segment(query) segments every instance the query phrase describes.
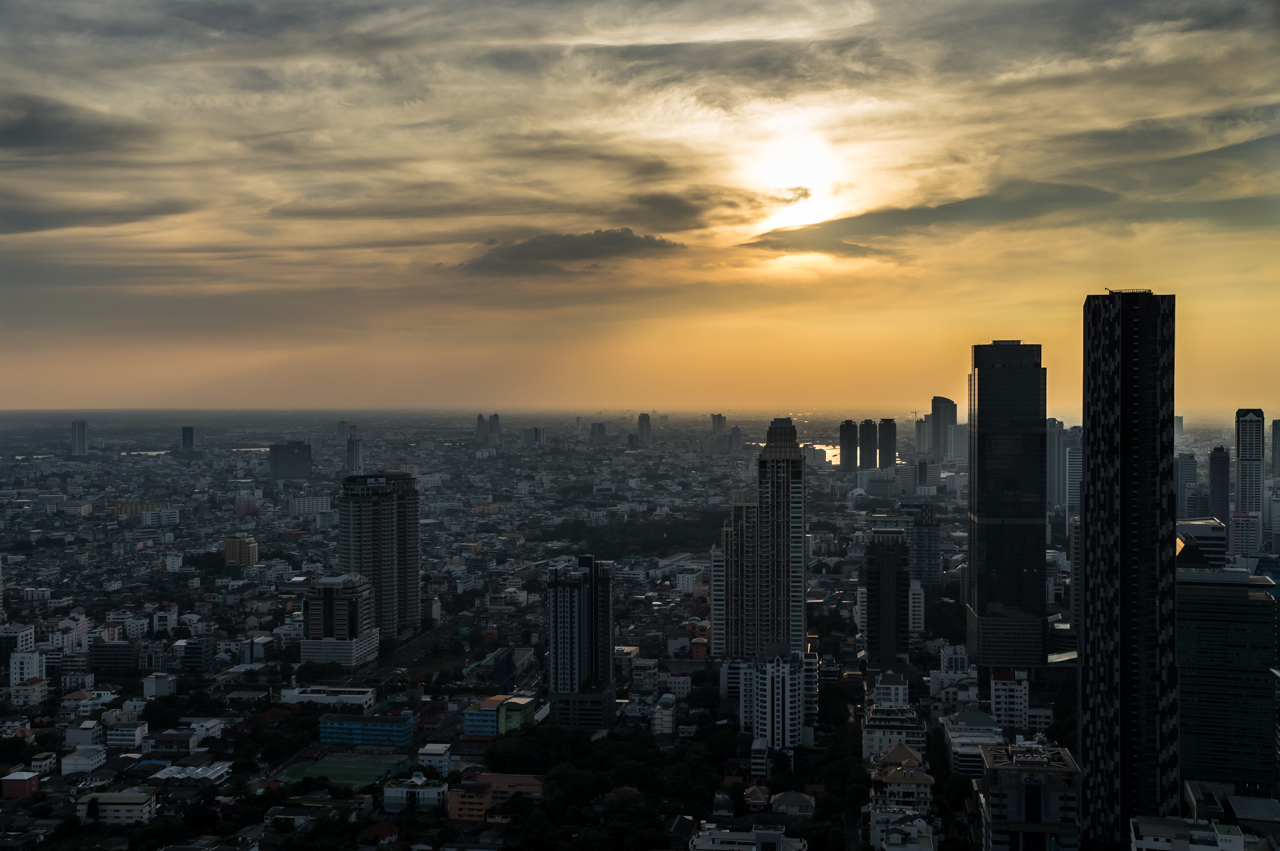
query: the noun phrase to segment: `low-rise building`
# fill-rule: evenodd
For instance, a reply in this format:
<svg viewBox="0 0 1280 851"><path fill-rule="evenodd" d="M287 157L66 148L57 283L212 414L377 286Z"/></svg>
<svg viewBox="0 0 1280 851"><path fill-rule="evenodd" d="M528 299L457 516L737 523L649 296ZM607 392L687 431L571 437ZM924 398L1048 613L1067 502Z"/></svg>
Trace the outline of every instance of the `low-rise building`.
<svg viewBox="0 0 1280 851"><path fill-rule="evenodd" d="M445 782L438 780L430 780L420 773L415 773L411 778L389 781L383 789L383 809L389 813L397 813L405 809L410 809L416 812L429 813L447 805L449 787Z"/></svg>
<svg viewBox="0 0 1280 851"><path fill-rule="evenodd" d="M1198 822L1182 819L1139 816L1130 820L1130 851L1226 851L1240 851L1271 847L1266 841L1244 833L1239 826L1220 823L1216 821Z"/></svg>
<svg viewBox="0 0 1280 851"><path fill-rule="evenodd" d="M156 814L156 795L152 792L109 792L86 794L77 801L77 816L82 822L112 825L127 825L146 824L153 820Z"/></svg>
<svg viewBox="0 0 1280 851"><path fill-rule="evenodd" d="M451 746L447 743L428 743L418 750L418 761L421 765L435 769L442 777L447 776L450 770Z"/></svg>
<svg viewBox="0 0 1280 851"><path fill-rule="evenodd" d="M0 792L5 799L12 799L28 797L36 792L39 787L39 773L32 771L18 771L5 776L0 782Z"/></svg>
<svg viewBox="0 0 1280 851"><path fill-rule="evenodd" d="M932 827L924 813L911 809L890 807L879 805L868 805L863 807L863 820L867 826L871 847L877 851L934 851L935 847Z"/></svg>
<svg viewBox="0 0 1280 851"><path fill-rule="evenodd" d="M61 772L63 776L76 773L89 773L102 767L106 761L106 748L100 745L79 746L72 752L62 758Z"/></svg>
<svg viewBox="0 0 1280 851"><path fill-rule="evenodd" d="M315 687L289 688L281 689L281 701L287 703L311 703L326 705L357 707L364 713L370 712L377 702L377 689L370 688L317 686Z"/></svg>
<svg viewBox="0 0 1280 851"><path fill-rule="evenodd" d="M1028 712L1029 708L1029 684L1026 669L1004 671L992 671L990 682L992 716L998 725L1005 729L1024 730L1029 728Z"/></svg>
<svg viewBox="0 0 1280 851"><path fill-rule="evenodd" d="M405 711L398 715L363 715L329 714L323 715L320 720L320 734L322 743L330 745L371 746L393 748L406 748L413 744L413 712Z"/></svg>
<svg viewBox="0 0 1280 851"><path fill-rule="evenodd" d="M863 724L863 757L867 758L883 753L900 744L922 753L925 747L926 729L924 724L910 707L888 706L874 706L869 712Z"/></svg>
<svg viewBox="0 0 1280 851"><path fill-rule="evenodd" d="M758 824L751 827L724 825L702 821L688 844L689 851L761 851L766 848L772 851L805 851L807 843L804 839L786 836L786 829L782 826Z"/></svg>
<svg viewBox="0 0 1280 851"><path fill-rule="evenodd" d="M873 763L871 777L875 781L871 799L872 803L890 808L908 809L923 812L931 806L935 779L929 774L921 753L904 745L899 745L889 750Z"/></svg>
<svg viewBox="0 0 1280 851"><path fill-rule="evenodd" d="M981 749L983 745L999 746L1005 744L1004 734L991 716L975 710L966 710L942 720L944 736L950 755L950 768L953 774L963 774L973 777L981 777L983 773L984 758Z"/></svg>
<svg viewBox="0 0 1280 851"><path fill-rule="evenodd" d="M148 722L127 722L114 724L108 727L106 735L106 745L111 748L119 748L127 750L136 750L141 748L145 737L148 733Z"/></svg>

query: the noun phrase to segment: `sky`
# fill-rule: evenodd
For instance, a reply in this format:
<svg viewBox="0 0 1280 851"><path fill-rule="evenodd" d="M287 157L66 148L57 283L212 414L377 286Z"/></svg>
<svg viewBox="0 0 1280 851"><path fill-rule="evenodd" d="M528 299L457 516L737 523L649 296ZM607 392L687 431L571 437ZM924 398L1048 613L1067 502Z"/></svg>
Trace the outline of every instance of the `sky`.
<svg viewBox="0 0 1280 851"><path fill-rule="evenodd" d="M731 2L112 0L2 0L0 17L0 408L134 408L821 409L887 417L925 409L935 393L964 402L971 344L1015 338L1043 345L1050 415L1079 420L1083 296L1110 288L1146 288L1178 295L1177 408L1185 415L1227 421L1238 406L1280 410L1275 339L1280 289L1280 3L1220 2L738 0Z"/></svg>

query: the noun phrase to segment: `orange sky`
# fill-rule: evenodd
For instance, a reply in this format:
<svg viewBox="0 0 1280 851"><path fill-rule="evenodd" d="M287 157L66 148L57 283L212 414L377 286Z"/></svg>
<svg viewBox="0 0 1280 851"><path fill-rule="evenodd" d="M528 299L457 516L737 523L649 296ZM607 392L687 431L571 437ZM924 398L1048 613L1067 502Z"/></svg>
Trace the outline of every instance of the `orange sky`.
<svg viewBox="0 0 1280 851"><path fill-rule="evenodd" d="M85 0L68 4L14 3L0 37L0 407L307 407L813 409L900 416L941 393L963 403L970 344L1008 337L1044 345L1051 415L1078 418L1081 301L1104 288L1146 287L1178 294L1178 410L1221 421L1239 406L1280 411L1271 341L1280 307L1280 21L1268 3L745 2L741 3L226 3L125 0L107 10Z"/></svg>

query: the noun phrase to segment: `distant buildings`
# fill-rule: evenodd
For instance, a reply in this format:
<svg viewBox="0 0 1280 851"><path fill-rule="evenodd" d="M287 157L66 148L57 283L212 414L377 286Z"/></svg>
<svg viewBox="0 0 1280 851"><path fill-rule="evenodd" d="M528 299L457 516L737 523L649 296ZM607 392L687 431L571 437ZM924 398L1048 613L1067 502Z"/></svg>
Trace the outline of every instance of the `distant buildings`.
<svg viewBox="0 0 1280 851"><path fill-rule="evenodd" d="M945 453L950 429L957 424L957 407L955 402L945 397L936 396L932 399L929 425L931 433L930 448L930 460L936 462L945 461Z"/></svg>
<svg viewBox="0 0 1280 851"><path fill-rule="evenodd" d="M278 444L269 446L269 455L270 475L273 480L311 480L311 446L303 441L290 441L285 444Z"/></svg>
<svg viewBox="0 0 1280 851"><path fill-rule="evenodd" d="M897 442L896 421L892 418L885 418L880 420L878 428L878 468L891 470L895 468L897 460Z"/></svg>
<svg viewBox="0 0 1280 851"><path fill-rule="evenodd" d="M1259 409L1239 409L1235 417L1236 443L1236 477L1237 487L1236 512L1262 513L1264 481L1263 475L1265 422L1263 411Z"/></svg>
<svg viewBox="0 0 1280 851"><path fill-rule="evenodd" d="M757 491L753 499L740 491L733 493L729 517L721 532L721 547L713 552L711 594L712 618L711 651L716 657L749 660L783 645L789 653L805 653L805 561L804 544L806 501L804 457L797 442L795 427L789 418L773 419L757 462Z"/></svg>
<svg viewBox="0 0 1280 851"><path fill-rule="evenodd" d="M1209 499L1210 515L1225 524L1229 522L1231 514L1230 503L1230 454L1226 448L1220 446L1211 450L1208 459Z"/></svg>
<svg viewBox="0 0 1280 851"><path fill-rule="evenodd" d="M1179 805L1179 708L1175 645L1175 594L1174 345L1175 297L1141 290L1087 296L1084 311L1084 473L1081 515L1082 552L1079 645L1080 675L1080 765L1082 772L1082 840L1100 843L1123 843L1131 817L1176 815Z"/></svg>
<svg viewBox="0 0 1280 851"><path fill-rule="evenodd" d="M363 443L362 438L351 434L346 441L346 470L353 475L362 475L364 465L363 458Z"/></svg>
<svg viewBox="0 0 1280 851"><path fill-rule="evenodd" d="M181 427L180 438L180 451L193 451L195 447L195 431L194 426L187 425Z"/></svg>
<svg viewBox="0 0 1280 851"><path fill-rule="evenodd" d="M364 575L373 586L377 626L383 639L394 639L411 634L419 628L421 621L421 590L418 522L419 516L419 497L414 476L401 472L386 472L372 475L353 475L345 478L338 506L339 514L338 557L340 571Z"/></svg>
<svg viewBox="0 0 1280 851"><path fill-rule="evenodd" d="M998 340L990 345L974 345L970 383L969 418L970 437L969 472L970 559L967 607L969 658L982 669L1033 667L1044 665L1046 617L1044 557L1045 541L1046 418L1045 414L1046 372L1041 363L1041 346Z"/></svg>
<svg viewBox="0 0 1280 851"><path fill-rule="evenodd" d="M72 457L83 457L88 455L88 440L87 431L88 425L86 420L77 419L72 421L71 428L71 440L70 453Z"/></svg>
<svg viewBox="0 0 1280 851"><path fill-rule="evenodd" d="M858 470L864 470L877 468L878 434L876 420L866 419L861 424L858 435L859 441L859 449Z"/></svg>
<svg viewBox="0 0 1280 851"><path fill-rule="evenodd" d="M868 670L887 671L907 656L909 649L910 605L910 553L906 537L901 529L876 528L871 531L861 583L866 590L866 623L859 624L866 642Z"/></svg>
<svg viewBox="0 0 1280 851"><path fill-rule="evenodd" d="M641 413L638 417L638 429L637 434L639 449L646 449L651 448L653 444L651 419L649 413Z"/></svg>
<svg viewBox="0 0 1280 851"><path fill-rule="evenodd" d="M858 467L858 428L856 422L852 420L844 420L840 425L839 430L840 470L846 472L855 471Z"/></svg>
<svg viewBox="0 0 1280 851"><path fill-rule="evenodd" d="M582 555L576 567L559 569L549 577L548 590L549 652L548 657L548 686L553 719L566 726L600 729L608 727L613 722L615 710L615 688L613 668L612 565L597 562L593 556Z"/></svg>

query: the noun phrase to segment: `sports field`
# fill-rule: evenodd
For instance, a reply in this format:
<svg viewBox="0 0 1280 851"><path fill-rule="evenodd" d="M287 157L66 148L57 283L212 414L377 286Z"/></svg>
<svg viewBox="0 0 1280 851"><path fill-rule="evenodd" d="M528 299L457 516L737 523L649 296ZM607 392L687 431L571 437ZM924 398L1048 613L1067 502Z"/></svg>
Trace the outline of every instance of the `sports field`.
<svg viewBox="0 0 1280 851"><path fill-rule="evenodd" d="M361 787L379 780L408 764L409 758L402 755L356 754L330 754L318 760L307 760L291 766L274 779L291 784L305 777L326 776L332 783Z"/></svg>

